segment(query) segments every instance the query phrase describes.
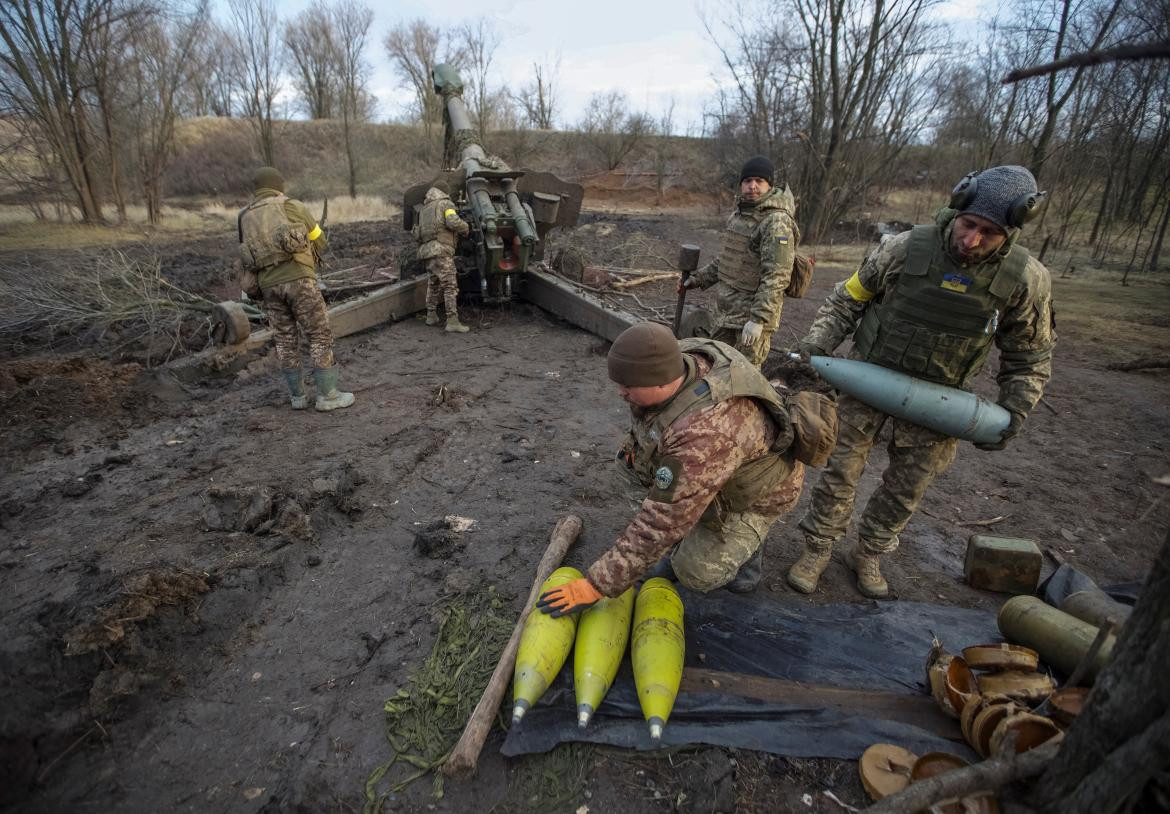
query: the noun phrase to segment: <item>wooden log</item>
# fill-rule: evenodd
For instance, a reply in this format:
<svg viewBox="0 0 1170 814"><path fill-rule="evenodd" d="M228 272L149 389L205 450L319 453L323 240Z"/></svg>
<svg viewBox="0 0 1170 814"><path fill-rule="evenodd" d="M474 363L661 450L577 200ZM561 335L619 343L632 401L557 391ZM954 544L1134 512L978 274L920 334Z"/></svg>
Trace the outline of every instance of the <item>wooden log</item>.
<svg viewBox="0 0 1170 814"><path fill-rule="evenodd" d="M907 788L880 801L864 810L867 814L901 814L923 811L942 801L956 799L982 792L997 790L1010 783L1035 776L1041 772L1057 753L1059 744L1045 744L1032 750L1017 754L1013 752L1002 757L994 758L910 784Z"/></svg>
<svg viewBox="0 0 1170 814"><path fill-rule="evenodd" d="M467 779L475 774L479 754L496 715L512 675L522 629L537 600L541 585L559 565L582 529L582 518L570 514L560 519L552 532L550 542L537 567L535 578L527 600L506 646L481 698L472 713L458 742L443 765L444 774L459 779Z"/></svg>
<svg viewBox="0 0 1170 814"><path fill-rule="evenodd" d="M615 281L611 286L616 289L624 289L649 283L678 278L680 273L671 271L636 277L632 279Z"/></svg>

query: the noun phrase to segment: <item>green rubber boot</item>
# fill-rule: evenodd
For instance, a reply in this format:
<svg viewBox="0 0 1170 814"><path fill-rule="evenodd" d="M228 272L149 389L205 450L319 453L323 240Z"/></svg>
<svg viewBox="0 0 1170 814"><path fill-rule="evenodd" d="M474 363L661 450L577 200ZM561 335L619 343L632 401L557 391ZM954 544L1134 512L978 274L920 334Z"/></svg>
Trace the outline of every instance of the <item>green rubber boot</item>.
<svg viewBox="0 0 1170 814"><path fill-rule="evenodd" d="M307 397L304 390L301 369L284 371L284 375L290 395L290 402L293 410L302 410L307 408L308 404Z"/></svg>
<svg viewBox="0 0 1170 814"><path fill-rule="evenodd" d="M319 411L329 411L350 406L355 402L354 394L338 390L339 365L335 365L328 368L317 368L314 373L317 390L315 409Z"/></svg>

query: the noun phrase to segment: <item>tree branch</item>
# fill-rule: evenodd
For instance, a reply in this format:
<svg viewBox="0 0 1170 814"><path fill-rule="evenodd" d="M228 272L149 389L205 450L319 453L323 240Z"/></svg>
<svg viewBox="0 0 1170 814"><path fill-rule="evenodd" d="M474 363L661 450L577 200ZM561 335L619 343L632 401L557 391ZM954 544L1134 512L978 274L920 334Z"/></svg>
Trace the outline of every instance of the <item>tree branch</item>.
<svg viewBox="0 0 1170 814"><path fill-rule="evenodd" d="M1059 60L1025 68L1018 68L1011 71L1003 78L1002 84L1010 84L1029 78L1050 74L1071 67L1082 67L1122 60L1140 60L1160 58L1170 58L1170 40L1133 45L1126 45L1104 50L1096 50L1074 54Z"/></svg>

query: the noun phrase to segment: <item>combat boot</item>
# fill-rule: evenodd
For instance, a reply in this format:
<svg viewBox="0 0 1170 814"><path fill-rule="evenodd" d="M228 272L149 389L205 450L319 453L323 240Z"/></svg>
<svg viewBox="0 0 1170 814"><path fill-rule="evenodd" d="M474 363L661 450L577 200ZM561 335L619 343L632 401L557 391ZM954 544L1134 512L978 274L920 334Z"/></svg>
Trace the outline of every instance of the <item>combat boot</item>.
<svg viewBox="0 0 1170 814"><path fill-rule="evenodd" d="M786 580L790 586L801 593L810 594L816 589L819 579L827 567L831 559L832 545L815 545L806 538L803 551L800 557L787 572Z"/></svg>
<svg viewBox="0 0 1170 814"><path fill-rule="evenodd" d="M307 397L304 391L302 376L302 372L298 369L294 371L284 371L284 375L290 395L290 402L293 410L302 410L307 408L308 404Z"/></svg>
<svg viewBox="0 0 1170 814"><path fill-rule="evenodd" d="M440 320L438 315L437 308L433 307L427 307L425 324L428 326L435 326L439 324Z"/></svg>
<svg viewBox="0 0 1170 814"><path fill-rule="evenodd" d="M887 597L889 593L888 584L881 574L880 569L880 556L865 552L859 543L854 549L846 554L846 563L856 573L858 590L866 597L874 599L882 599Z"/></svg>
<svg viewBox="0 0 1170 814"><path fill-rule="evenodd" d="M748 593L754 591L762 578L762 560L763 544L761 544L752 556L744 563L740 567L736 575L725 587L730 591L736 593Z"/></svg>
<svg viewBox="0 0 1170 814"><path fill-rule="evenodd" d="M470 330L468 326L464 325L460 320L457 314L453 314L447 317L445 329L446 332L466 333Z"/></svg>
<svg viewBox="0 0 1170 814"><path fill-rule="evenodd" d="M319 411L329 411L350 406L355 402L354 394L338 390L339 365L335 365L328 368L319 368L314 371L317 392L315 409Z"/></svg>

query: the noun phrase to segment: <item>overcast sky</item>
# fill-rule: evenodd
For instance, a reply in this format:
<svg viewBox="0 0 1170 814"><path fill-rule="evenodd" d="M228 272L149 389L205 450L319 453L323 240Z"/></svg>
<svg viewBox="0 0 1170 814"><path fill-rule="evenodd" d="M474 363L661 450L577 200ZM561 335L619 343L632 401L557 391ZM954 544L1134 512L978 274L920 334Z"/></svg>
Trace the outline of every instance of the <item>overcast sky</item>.
<svg viewBox="0 0 1170 814"><path fill-rule="evenodd" d="M674 101L675 132L699 131L704 104L713 97L717 86L713 74L719 71L721 57L704 31L699 8L713 9L716 21L727 4L661 0L589 0L585 2L559 3L531 0L446 0L424 6L371 3L375 13L367 56L373 68L369 86L380 102L379 119L397 116L410 101L411 92L393 75L382 43L388 29L419 16L433 23L454 25L486 16L504 33L493 63L495 83L521 85L531 80L533 61L550 63L560 56L558 122L562 127L578 120L591 93L618 88L628 95L633 106L658 116ZM946 0L937 15L961 26L974 22L978 0ZM294 0L280 4L281 15L309 6L309 0Z"/></svg>

